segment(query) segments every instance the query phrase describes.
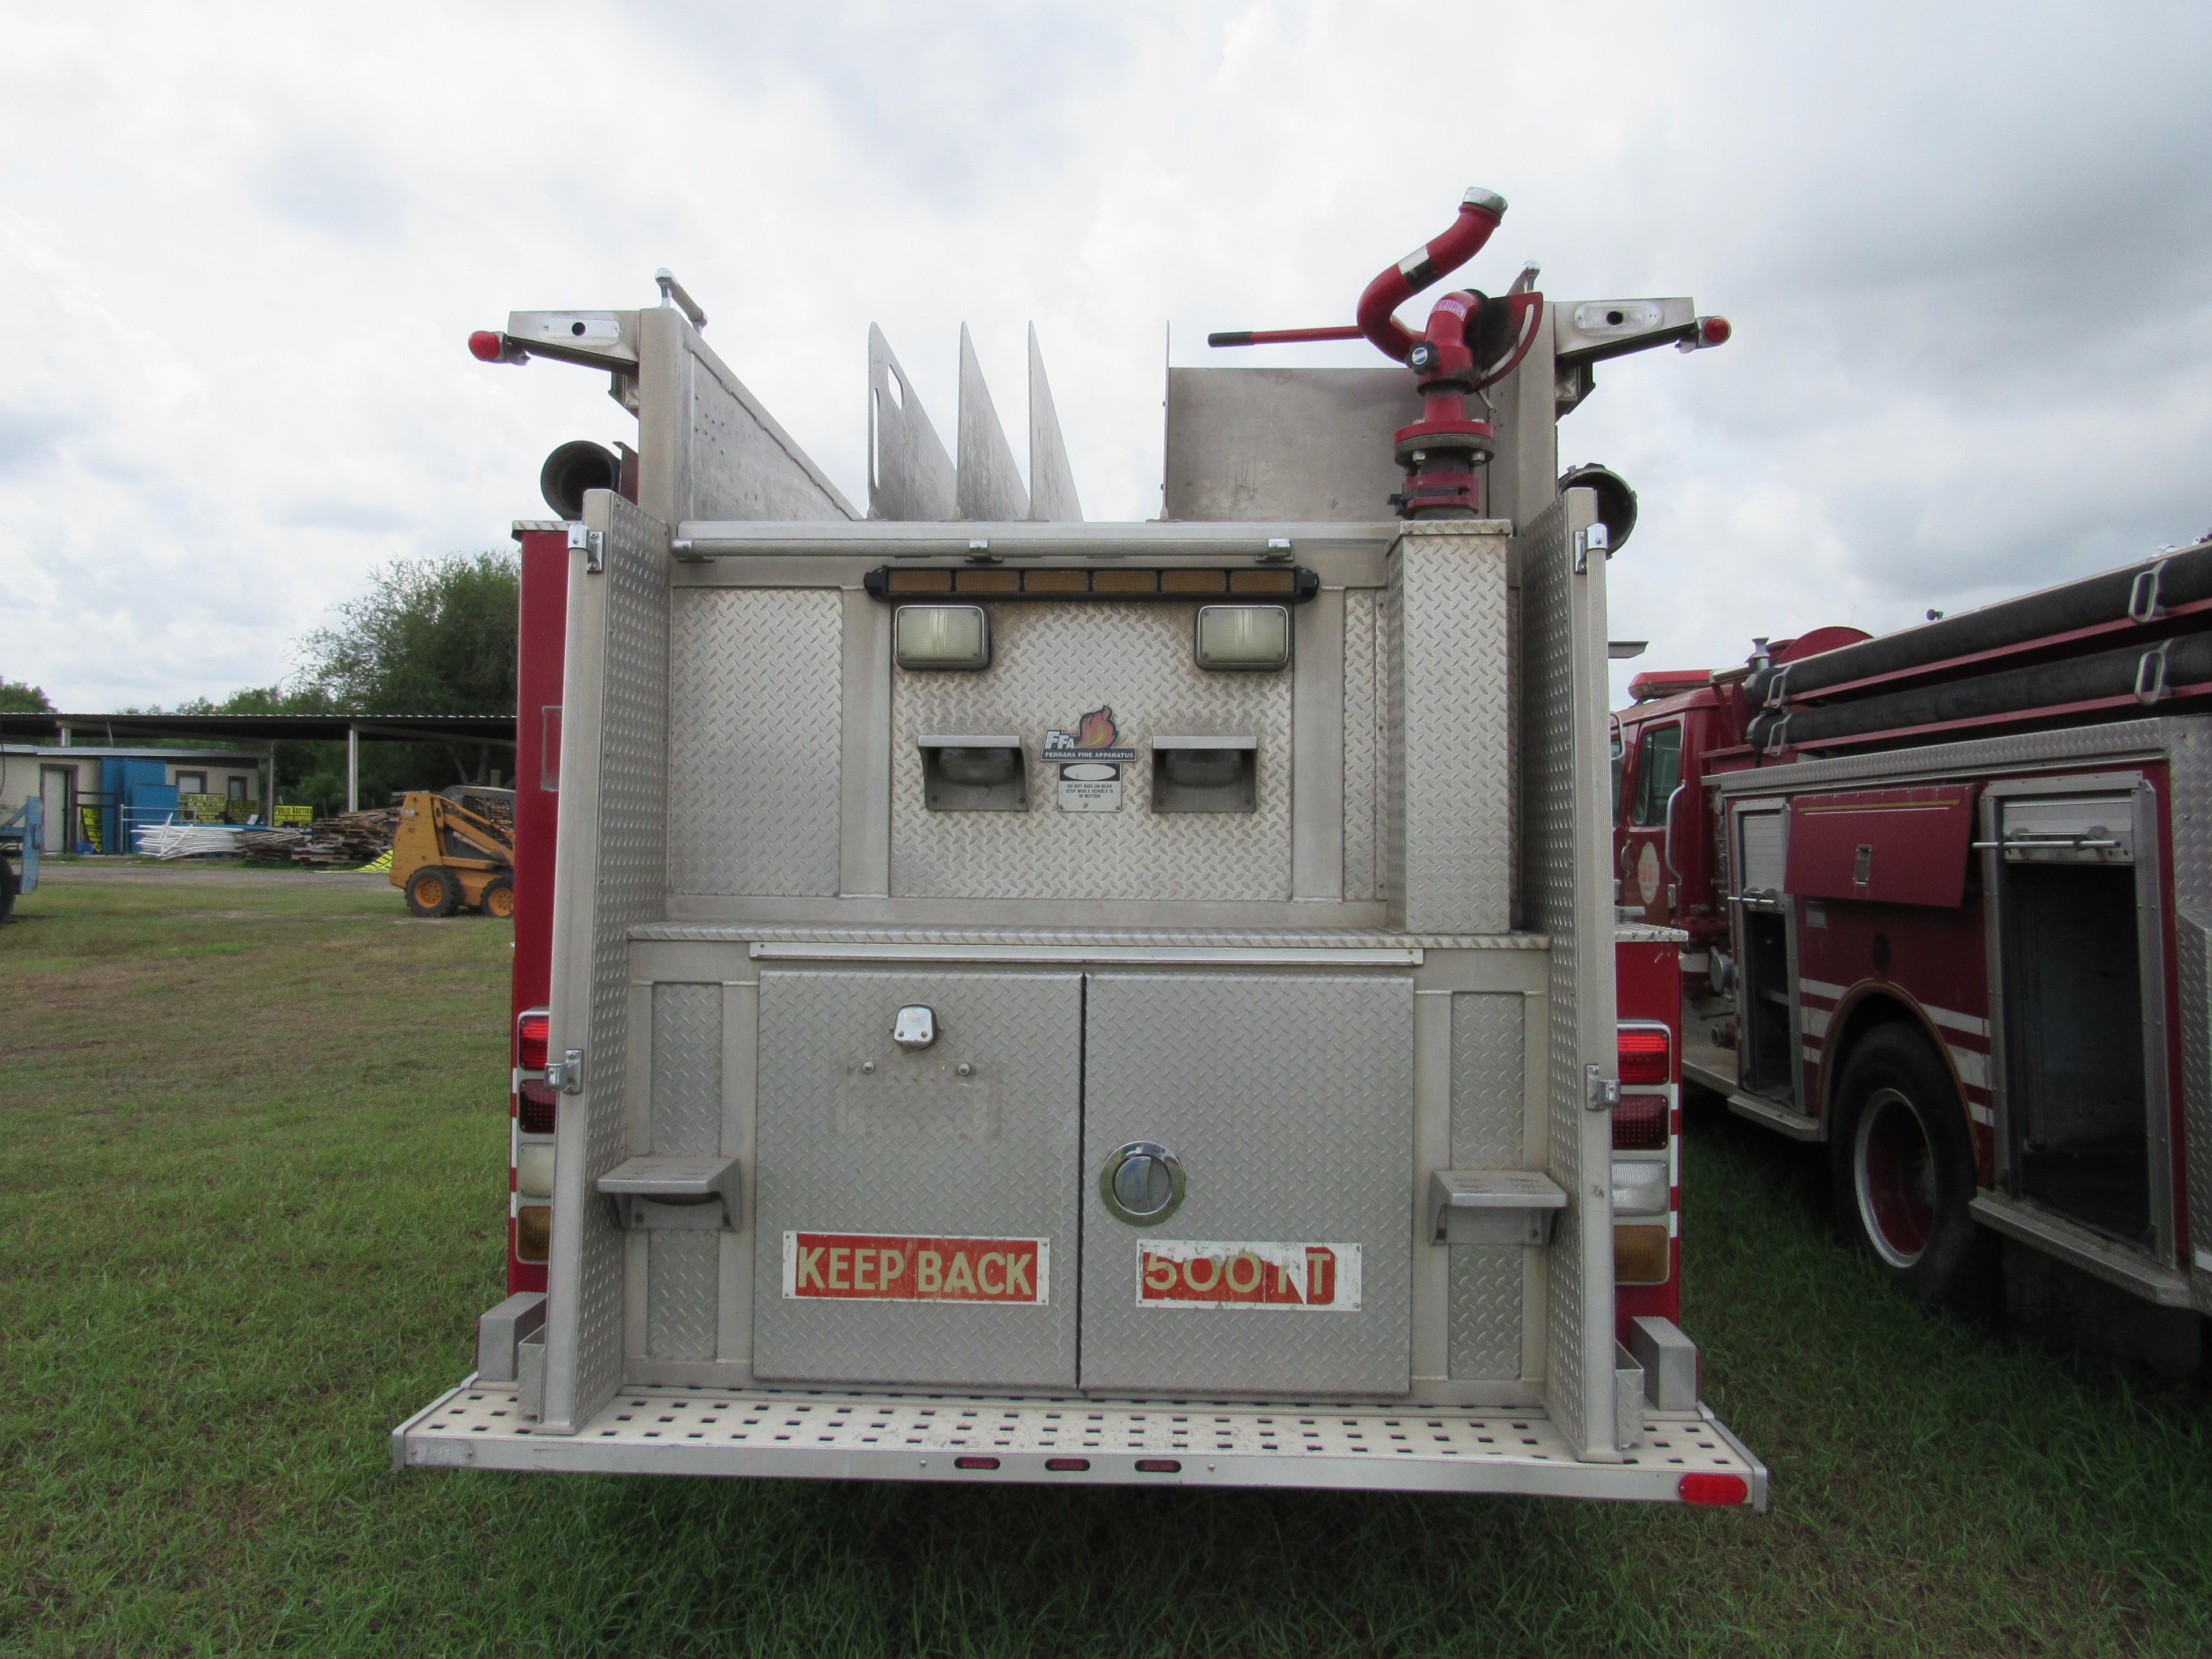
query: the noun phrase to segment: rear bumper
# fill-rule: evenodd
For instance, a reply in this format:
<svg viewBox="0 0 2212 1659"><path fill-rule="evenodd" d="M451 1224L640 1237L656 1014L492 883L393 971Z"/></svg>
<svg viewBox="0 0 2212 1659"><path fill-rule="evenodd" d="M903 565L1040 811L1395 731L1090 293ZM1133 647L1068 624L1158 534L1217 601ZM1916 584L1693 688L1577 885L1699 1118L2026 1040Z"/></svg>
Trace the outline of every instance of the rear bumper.
<svg viewBox="0 0 2212 1659"><path fill-rule="evenodd" d="M1026 1398L848 1390L643 1389L622 1393L577 1435L540 1433L520 1412L515 1385L468 1380L392 1431L394 1467L794 1478L1394 1490L1681 1502L1685 1475L1738 1477L1744 1506L1765 1510L1768 1471L1705 1408L1696 1417L1647 1415L1640 1443L1623 1462L1578 1462L1541 1411L1364 1405Z"/></svg>

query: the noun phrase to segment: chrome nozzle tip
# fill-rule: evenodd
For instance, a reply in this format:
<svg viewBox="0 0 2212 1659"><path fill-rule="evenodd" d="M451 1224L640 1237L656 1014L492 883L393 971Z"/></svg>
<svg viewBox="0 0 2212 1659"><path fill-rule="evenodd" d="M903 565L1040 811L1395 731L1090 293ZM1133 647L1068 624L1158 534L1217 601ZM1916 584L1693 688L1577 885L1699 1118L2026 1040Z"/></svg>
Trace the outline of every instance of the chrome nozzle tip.
<svg viewBox="0 0 2212 1659"><path fill-rule="evenodd" d="M1496 192L1481 187L1470 187L1464 192L1462 206L1474 206L1502 216L1507 207L1506 198Z"/></svg>

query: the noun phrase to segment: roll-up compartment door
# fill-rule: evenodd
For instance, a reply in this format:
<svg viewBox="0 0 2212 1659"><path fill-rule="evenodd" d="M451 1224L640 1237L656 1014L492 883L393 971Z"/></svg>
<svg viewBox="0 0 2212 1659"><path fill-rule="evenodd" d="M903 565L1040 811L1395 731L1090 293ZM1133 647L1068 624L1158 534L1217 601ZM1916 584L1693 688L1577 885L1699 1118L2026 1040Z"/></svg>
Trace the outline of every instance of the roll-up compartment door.
<svg viewBox="0 0 2212 1659"><path fill-rule="evenodd" d="M760 985L754 1367L763 1377L980 1387L1073 1386L1075 1380L1082 984L1074 974L763 969Z"/></svg>
<svg viewBox="0 0 2212 1659"><path fill-rule="evenodd" d="M1397 1394L1409 1387L1413 990L1409 975L1104 974L1091 977L1086 1005L1083 1385L1089 1389ZM1121 1164L1131 1166L1120 1190L1108 1192ZM1136 1212L1166 1205L1156 1220Z"/></svg>

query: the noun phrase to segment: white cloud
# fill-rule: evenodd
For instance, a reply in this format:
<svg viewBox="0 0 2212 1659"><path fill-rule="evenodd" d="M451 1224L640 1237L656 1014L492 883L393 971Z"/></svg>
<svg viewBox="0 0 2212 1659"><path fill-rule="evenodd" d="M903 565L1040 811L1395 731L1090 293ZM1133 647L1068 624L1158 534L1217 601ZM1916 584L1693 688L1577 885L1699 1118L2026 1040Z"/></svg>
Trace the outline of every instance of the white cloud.
<svg viewBox="0 0 2212 1659"><path fill-rule="evenodd" d="M654 266L674 265L713 314L709 338L853 498L863 499L865 329L882 322L941 432L951 433L958 324L969 321L1009 426L1019 427L1024 325L1038 324L1085 507L1096 518L1157 512L1162 328L1172 320L1178 362L1202 361L1206 329L1341 320L1371 272L1439 227L1464 185L1489 184L1513 200L1504 230L1466 279L1495 288L1535 256L1553 295L1688 292L1739 325L1725 350L1618 362L1561 433L1564 456L1607 459L1642 490L1643 525L1613 568L1614 633L1654 640L1650 664L1715 663L1822 621L1885 628L2128 559L2212 525L2203 473L2212 424L2212 202L2198 177L2212 123L2198 81L2212 17L2196 7L1525 8L1242 4L586 4L514 6L9 8L0 140L12 161L0 270L14 339L0 398L0 668L81 708L167 701L278 678L295 639L387 557L492 546L536 504L538 461L562 438L629 435L596 375L476 365L460 342L514 307L642 303ZM1349 348L1278 354L1276 362L1373 361Z"/></svg>

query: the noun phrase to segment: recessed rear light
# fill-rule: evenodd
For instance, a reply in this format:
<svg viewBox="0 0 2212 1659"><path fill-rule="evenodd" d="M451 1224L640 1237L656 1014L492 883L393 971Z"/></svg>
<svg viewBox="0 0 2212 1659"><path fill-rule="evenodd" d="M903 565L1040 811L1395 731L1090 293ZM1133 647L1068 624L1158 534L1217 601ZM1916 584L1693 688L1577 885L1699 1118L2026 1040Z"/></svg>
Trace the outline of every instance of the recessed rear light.
<svg viewBox="0 0 2212 1659"><path fill-rule="evenodd" d="M545 1010L529 1010L518 1018L516 1066L526 1071L542 1071L546 1066L550 1032L550 1014Z"/></svg>
<svg viewBox="0 0 2212 1659"><path fill-rule="evenodd" d="M1619 1079L1623 1085L1663 1086L1671 1081L1670 1037L1667 1029L1655 1024L1620 1027L1618 1036Z"/></svg>
<svg viewBox="0 0 2212 1659"><path fill-rule="evenodd" d="M1750 1496L1747 1482L1741 1476L1727 1474L1708 1473L1691 1473L1682 1476L1678 1484L1678 1494L1682 1502L1692 1504L1717 1505L1737 1505L1746 1503Z"/></svg>
<svg viewBox="0 0 2212 1659"><path fill-rule="evenodd" d="M1048 1471L1058 1472L1086 1472L1091 1467L1088 1458L1059 1457L1047 1459L1046 1467Z"/></svg>
<svg viewBox="0 0 2212 1659"><path fill-rule="evenodd" d="M1616 1150L1662 1150L1668 1143L1669 1109L1664 1096L1624 1096L1613 1113L1613 1145Z"/></svg>
<svg viewBox="0 0 2212 1659"><path fill-rule="evenodd" d="M555 1133L557 1119L557 1096L550 1085L541 1081L526 1080L520 1085L517 1109L518 1128L525 1134L544 1135Z"/></svg>
<svg viewBox="0 0 2212 1659"><path fill-rule="evenodd" d="M1139 1472L1167 1474L1180 1472L1182 1466L1179 1460L1155 1458L1138 1459L1134 1467Z"/></svg>
<svg viewBox="0 0 2212 1659"><path fill-rule="evenodd" d="M1000 1468L1000 1460L995 1457L985 1456L960 1456L954 1459L956 1469L988 1471Z"/></svg>

